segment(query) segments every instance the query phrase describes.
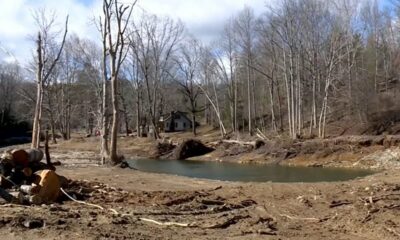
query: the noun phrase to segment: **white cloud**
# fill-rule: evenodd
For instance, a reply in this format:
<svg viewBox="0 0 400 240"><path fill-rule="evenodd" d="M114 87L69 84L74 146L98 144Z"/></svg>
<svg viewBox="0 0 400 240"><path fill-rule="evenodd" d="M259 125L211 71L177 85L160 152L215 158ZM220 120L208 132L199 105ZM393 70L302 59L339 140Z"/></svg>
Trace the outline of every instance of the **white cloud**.
<svg viewBox="0 0 400 240"><path fill-rule="evenodd" d="M61 1L47 0L15 0L11 1L7 0L2 0L0 11L0 42L5 49L14 54L20 63L26 64L30 60L34 46L34 42L31 36L35 35L37 30L33 16L34 12L39 9L46 9L47 12L55 11L57 18L56 28L62 29L66 16L69 15L69 32L78 34L79 36L96 39L97 35L95 28L90 22L94 15L99 13L96 9L94 4L86 5L77 0L65 0ZM12 59L6 52L0 51L0 57L6 60Z"/></svg>
<svg viewBox="0 0 400 240"><path fill-rule="evenodd" d="M186 25L189 31L202 40L208 42L219 36L217 35L223 28L225 21L238 12L246 6L252 7L257 15L263 12L267 3L273 0L141 0L139 1L137 6L151 13L168 16L182 20Z"/></svg>
<svg viewBox="0 0 400 240"><path fill-rule="evenodd" d="M102 0L34 0L0 0L1 4L0 13L0 44L14 54L20 63L26 63L30 61L34 44L33 40L29 36L35 35L36 27L32 15L35 10L40 8L44 8L56 11L58 18L58 27L62 28L67 13L70 17L69 26L69 32L94 40L98 39L99 35L95 27L91 22L94 16L98 16L101 12L101 4ZM239 11L246 5L254 8L256 14L261 13L264 9L265 4L272 0L162 0L139 0L136 7L158 15L169 16L173 18L180 19L185 23L189 31L199 38L204 41L209 41L214 38L218 37L218 33L227 19ZM2 51L0 51L0 58L5 59L11 59ZM120 1L126 3L132 2L129 0Z"/></svg>

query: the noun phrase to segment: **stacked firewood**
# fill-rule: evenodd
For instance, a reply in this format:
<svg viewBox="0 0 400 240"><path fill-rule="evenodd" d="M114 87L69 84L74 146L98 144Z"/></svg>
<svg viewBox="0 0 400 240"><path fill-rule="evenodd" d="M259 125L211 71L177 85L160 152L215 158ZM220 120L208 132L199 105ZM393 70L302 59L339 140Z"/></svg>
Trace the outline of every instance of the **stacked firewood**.
<svg viewBox="0 0 400 240"><path fill-rule="evenodd" d="M60 183L59 176L54 172L55 168L50 164L46 164L41 162L45 154L39 149L31 149L27 150L21 149L15 149L7 152L0 156L0 197L4 199L7 202L26 204L40 204L53 202L57 199L60 191Z"/></svg>

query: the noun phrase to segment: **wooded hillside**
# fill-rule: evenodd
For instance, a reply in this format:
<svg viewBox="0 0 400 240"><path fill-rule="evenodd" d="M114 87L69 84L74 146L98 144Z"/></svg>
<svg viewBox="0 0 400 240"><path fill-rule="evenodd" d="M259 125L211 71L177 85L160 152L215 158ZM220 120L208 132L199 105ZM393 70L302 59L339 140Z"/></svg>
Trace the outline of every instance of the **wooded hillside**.
<svg viewBox="0 0 400 240"><path fill-rule="evenodd" d="M96 130L108 133L112 120L117 116L113 132L140 131L139 125L156 126L160 116L178 110L186 112L194 119L220 128L222 136L230 132L255 133L258 129L270 136L274 134L286 135L292 138L313 136L323 138L352 132L381 134L387 131L395 134L399 129L393 126L400 121L400 85L399 80L400 46L398 17L400 2L394 0L387 10L376 0L361 1L353 0L324 1L320 0L287 0L265 7L264 15L256 16L250 7L246 7L227 21L219 39L209 43L202 43L188 32L183 23L167 17L161 17L135 10L135 5L123 5L115 1L103 1L104 14L95 22L103 42L95 42L70 33L63 42L64 26L59 29L55 25L56 16L40 12L35 16L41 41L35 40L44 55L41 73L49 76L41 82L43 89L42 129L51 129L53 134L68 139L72 130L86 129L92 135ZM35 111L38 56L34 56L27 67L17 63L0 63L0 129L3 135L7 126L23 121L32 122ZM59 51L60 57L56 62Z"/></svg>

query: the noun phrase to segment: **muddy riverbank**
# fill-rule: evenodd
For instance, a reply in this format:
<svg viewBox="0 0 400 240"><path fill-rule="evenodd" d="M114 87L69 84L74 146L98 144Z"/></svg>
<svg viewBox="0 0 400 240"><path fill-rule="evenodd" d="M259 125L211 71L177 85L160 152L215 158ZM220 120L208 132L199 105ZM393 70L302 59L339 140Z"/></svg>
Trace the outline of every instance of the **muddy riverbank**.
<svg viewBox="0 0 400 240"><path fill-rule="evenodd" d="M230 182L190 178L164 174L147 173L133 170L98 166L98 140L93 138L80 138L51 145L52 160L62 162L57 172L71 180L66 190L74 196L87 203L96 204L103 209L70 201L66 201L48 206L36 206L0 205L0 233L4 239L200 239L363 239L398 239L400 235L400 172L395 169L387 170L365 177L343 182L297 183L256 183ZM259 156L263 163L269 162L310 166L349 166L356 167L362 157L361 166L373 168L379 163L385 163L379 169L393 167L398 160L395 146L371 145L354 148L348 147L352 151L335 151L325 156L310 158L305 154L288 155L280 161L268 159L269 155L262 152L262 148L231 155L227 161L246 162L254 156ZM125 138L120 141L121 152L129 157L148 156L156 153L157 147L152 140ZM335 154L345 160L327 164L330 157L335 160ZM202 139L206 144L217 140L216 139ZM352 154L358 158L345 158L346 154ZM216 154L222 150L217 148L212 154ZM171 136L170 141L177 141Z"/></svg>

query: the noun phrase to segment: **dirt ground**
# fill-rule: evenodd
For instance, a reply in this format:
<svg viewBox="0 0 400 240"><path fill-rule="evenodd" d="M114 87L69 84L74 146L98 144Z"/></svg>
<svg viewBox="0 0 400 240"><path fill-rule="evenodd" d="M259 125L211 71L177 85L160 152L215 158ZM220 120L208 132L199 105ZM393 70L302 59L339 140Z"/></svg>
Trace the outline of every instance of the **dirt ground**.
<svg viewBox="0 0 400 240"><path fill-rule="evenodd" d="M133 170L98 166L97 141L92 139L77 139L51 146L53 160L63 163L56 171L71 180L65 190L76 199L99 206L88 205L66 200L51 205L33 206L25 206L6 204L0 205L0 231L1 239L312 239L400 239L400 172L396 170L385 170L367 177L345 182L321 183L248 183L216 181L142 172ZM134 142L128 139L121 140L122 153L143 156L154 150L153 142L145 139ZM387 155L395 156L392 150L372 147L368 156L382 157L379 153L390 151ZM208 141L215 141L217 134L210 132Z"/></svg>
<svg viewBox="0 0 400 240"><path fill-rule="evenodd" d="M191 179L183 177L146 173L115 168L91 167L58 168L58 173L74 180L66 190L75 197L89 203L101 205L104 210L70 201L66 201L48 206L31 206L5 205L0 206L0 233L3 239L184 239L400 239L400 173L387 171L361 179L338 183L289 184L271 183L235 183L216 181ZM156 220L161 223L172 222L187 224L187 226L162 226L142 219ZM32 223L39 222L38 226L30 225ZM117 210L117 214L109 209Z"/></svg>

